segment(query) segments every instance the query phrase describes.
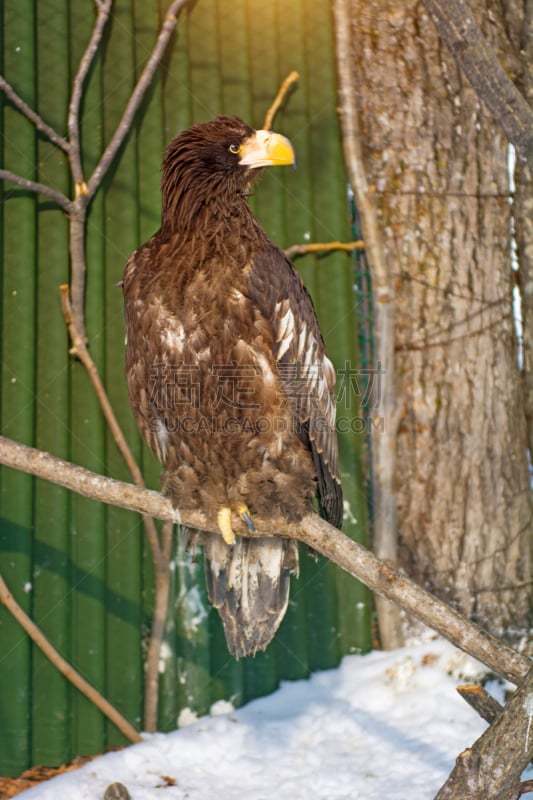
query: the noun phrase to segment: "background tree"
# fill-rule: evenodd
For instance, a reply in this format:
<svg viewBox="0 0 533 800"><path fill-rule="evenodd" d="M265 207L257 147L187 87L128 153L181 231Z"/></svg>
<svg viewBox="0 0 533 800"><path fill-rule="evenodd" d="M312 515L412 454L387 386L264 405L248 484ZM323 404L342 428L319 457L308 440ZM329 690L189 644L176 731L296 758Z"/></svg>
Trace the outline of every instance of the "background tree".
<svg viewBox="0 0 533 800"><path fill-rule="evenodd" d="M512 227L507 140L446 49L423 5L412 1L400 7L391 0L351 0L353 60L364 161L369 184L373 187L384 249L396 294L396 388L401 415L397 440L397 480L399 561L414 579L495 631L525 628L528 614L531 506L527 451L526 417L513 315ZM514 54L520 51L523 22L519 5L476 1L470 4L477 20L508 72L517 75L522 67Z"/></svg>

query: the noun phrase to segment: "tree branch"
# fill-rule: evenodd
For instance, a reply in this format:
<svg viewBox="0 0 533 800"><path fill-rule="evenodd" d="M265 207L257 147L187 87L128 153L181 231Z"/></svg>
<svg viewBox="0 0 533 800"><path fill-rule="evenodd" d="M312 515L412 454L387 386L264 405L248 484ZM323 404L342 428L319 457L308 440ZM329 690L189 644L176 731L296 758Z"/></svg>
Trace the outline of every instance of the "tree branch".
<svg viewBox="0 0 533 800"><path fill-rule="evenodd" d="M533 710L533 667L505 707L498 715L495 720L473 746L459 755L454 769L446 782L436 796L434 800L516 800L520 795L523 788L520 779L523 771L533 756L533 737L530 733Z"/></svg>
<svg viewBox="0 0 533 800"><path fill-rule="evenodd" d="M123 115L112 138L94 170L88 182L88 196L92 197L100 185L116 154L122 145L130 129L136 113L160 63L169 40L176 26L178 17L183 8L190 0L173 0L166 13L164 22L151 55L130 97Z"/></svg>
<svg viewBox="0 0 533 800"><path fill-rule="evenodd" d="M159 683L159 661L161 653L161 645L163 640L168 610L168 602L170 586L170 563L172 539L174 526L172 521L166 521L163 525L159 558L164 567L155 569L156 590L151 632L146 658L145 677L145 698L144 729L148 732L153 732L157 730L158 699Z"/></svg>
<svg viewBox="0 0 533 800"><path fill-rule="evenodd" d="M1 575L0 576L0 600L26 632L31 639L58 670L64 676L106 716L113 722L116 726L130 741L135 743L142 741L141 737L132 725L90 684L68 663L50 643L40 630L14 599Z"/></svg>
<svg viewBox="0 0 533 800"><path fill-rule="evenodd" d="M486 105L510 142L514 145L520 157L533 168L533 114L527 102L520 93L499 63L492 49L481 32L465 0L422 0L444 42L470 82L479 97Z"/></svg>
<svg viewBox="0 0 533 800"><path fill-rule="evenodd" d="M348 0L334 0L333 4L339 95L339 109L345 161L358 212L360 216L366 254L371 272L374 345L376 365L382 374L381 389L375 413L386 423L382 432L378 426L372 428L371 445L373 503L375 511L373 526L374 549L378 556L392 564L397 563L397 506L395 484L396 460L396 436L399 417L395 392L395 331L394 327L395 307L394 285L385 254L378 222L375 194L370 190L365 172L357 106L357 89L352 67L351 37L350 30L351 23ZM402 644L402 628L397 609L377 597L377 607L380 636L384 649L394 649Z"/></svg>
<svg viewBox="0 0 533 800"><path fill-rule="evenodd" d="M287 94L293 83L295 83L299 78L299 74L297 71L293 71L285 78L274 100L266 113L263 125L263 130L271 130L272 124L275 116L282 104Z"/></svg>
<svg viewBox="0 0 533 800"><path fill-rule="evenodd" d="M78 329L72 310L69 298L68 285L60 285L62 308L72 344L70 353L78 357L87 371L108 426L115 442L132 476L135 485L145 487L142 474L128 445L114 412L102 382L96 366L88 350L83 336ZM150 516L143 515L144 522L156 569L161 567L161 555L157 533L154 523Z"/></svg>
<svg viewBox="0 0 533 800"><path fill-rule="evenodd" d="M71 201L64 195L60 192L46 185L25 178L8 170L0 169L0 180L5 180L17 185L24 189L35 193L44 195L53 201L67 213L70 213L72 206Z"/></svg>
<svg viewBox="0 0 533 800"><path fill-rule="evenodd" d="M338 241L323 243L295 244L284 250L287 257L292 258L299 255L303 255L311 253L318 253L343 250L350 252L354 250L361 250L365 249L364 241L358 240L353 242L343 243Z"/></svg>
<svg viewBox="0 0 533 800"><path fill-rule="evenodd" d="M495 720L499 713L503 710L503 706L494 698L480 685L468 685L458 686L456 690L465 701L486 721L490 724Z"/></svg>
<svg viewBox="0 0 533 800"><path fill-rule="evenodd" d="M80 148L80 136L79 123L81 99L86 78L100 45L105 27L111 10L112 0L100 0L95 3L97 10L97 16L89 43L80 61L76 75L73 82L73 89L68 111L68 130L70 146L70 164L74 182L79 191L86 191L86 186L84 182Z"/></svg>
<svg viewBox="0 0 533 800"><path fill-rule="evenodd" d="M156 590L154 617L151 631L145 675L145 710L144 729L148 732L154 732L157 728L158 686L158 660L164 629L168 601L169 583L170 545L172 530L172 522L166 523L162 533L162 545L160 543L154 519L149 514L142 514L143 524L148 541L154 566ZM73 312L70 301L68 285L60 285L62 309L72 345L70 353L78 358L86 369L108 426L116 444L132 476L135 486L145 488L144 479L119 424L96 366L87 347L85 337L78 327L76 316Z"/></svg>
<svg viewBox="0 0 533 800"><path fill-rule="evenodd" d="M37 130L46 135L51 142L68 154L70 150L70 146L69 142L44 121L41 116L31 109L19 95L14 90L11 85L4 77L0 75L0 89L17 109L24 116L34 125Z"/></svg>
<svg viewBox="0 0 533 800"><path fill-rule="evenodd" d="M520 784L520 797L525 794L532 792L533 792L533 780L526 780Z"/></svg>
<svg viewBox="0 0 533 800"><path fill-rule="evenodd" d="M377 592L395 603L498 674L516 684L526 675L530 666L529 660L463 617L460 613L427 592L398 571L388 566L370 552L313 513L307 515L298 523L289 523L281 518L253 518L257 528L255 535L287 536L302 541ZM0 463L55 483L89 498L199 529L217 532L216 519L208 519L201 511L188 512L182 517L167 498L159 493L99 475L45 453L0 436ZM243 526L239 517L233 519L234 529L245 535L253 535Z"/></svg>

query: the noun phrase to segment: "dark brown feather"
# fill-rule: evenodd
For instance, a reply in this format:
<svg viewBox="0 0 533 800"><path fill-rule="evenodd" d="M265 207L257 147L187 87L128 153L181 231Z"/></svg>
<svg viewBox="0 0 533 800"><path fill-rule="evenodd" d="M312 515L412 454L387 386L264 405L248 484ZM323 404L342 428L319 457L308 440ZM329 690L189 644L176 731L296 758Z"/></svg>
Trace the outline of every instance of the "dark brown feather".
<svg viewBox="0 0 533 800"><path fill-rule="evenodd" d="M127 329L126 372L131 405L141 433L163 465L162 488L180 510L202 509L214 525L219 507L244 502L252 512L267 517L272 511L297 521L310 509L316 492L324 515L337 526L342 520L342 497L338 478L336 437L334 425L334 371L326 356L312 302L297 272L278 247L268 240L245 200L256 171L240 166L228 147L249 138L254 131L236 117L220 117L211 122L194 126L169 144L163 165L162 194L162 224L160 230L130 257L123 276ZM297 549L292 541L280 539L239 540L230 548L218 535L204 534L206 573L210 599L221 614L230 651L239 657L265 648L275 633L288 604L289 572L297 569Z"/></svg>

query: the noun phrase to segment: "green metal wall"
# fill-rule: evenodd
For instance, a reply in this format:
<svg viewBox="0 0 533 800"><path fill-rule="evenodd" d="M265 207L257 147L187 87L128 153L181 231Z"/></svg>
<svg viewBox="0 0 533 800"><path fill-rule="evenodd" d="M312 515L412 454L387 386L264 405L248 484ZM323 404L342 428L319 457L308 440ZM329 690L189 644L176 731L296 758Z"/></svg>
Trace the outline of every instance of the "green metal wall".
<svg viewBox="0 0 533 800"><path fill-rule="evenodd" d="M350 238L349 212L337 120L332 28L328 0L198 0L180 17L177 35L119 158L92 205L87 230L88 252L87 325L91 348L127 437L150 485L157 489L159 468L139 440L127 400L123 369L124 332L121 291L115 287L129 253L159 226L159 165L165 144L187 125L223 112L237 114L259 127L283 77L292 69L300 71L300 82L273 126L292 139L298 155L298 170L273 170L264 176L252 203L270 235L282 245ZM6 468L0 470L0 569L13 594L62 654L136 726L142 729L143 657L153 600L151 561L138 515L74 496L55 486ZM6 183L0 184L1 326L0 427L2 434L100 472L129 481L129 475L106 427L84 369L68 355L69 342L60 308L58 286L69 281L67 221L51 202ZM289 613L267 653L237 663L228 656L218 616L206 604L201 563L193 565L176 536L172 597L161 679L160 729L172 729L183 707L204 714L215 700L229 698L237 705L274 689L282 678L296 679L337 664L344 653L370 649L369 592L330 564L302 553L300 578L293 583ZM113 726L54 670L5 610L0 607L0 774L15 774L32 763L56 764L124 742ZM70 83L93 26L93 0L0 0L0 69L19 94L64 135ZM83 105L83 142L88 175L119 120L135 79L150 53L165 5L162 0L117 0L101 52L92 70ZM338 367L357 364L357 339L352 286L353 261L341 253L320 258L307 256L296 262L315 300L330 355ZM31 179L50 183L68 195L72 192L65 160L8 102L0 110L2 166ZM362 542L366 536L366 505L361 474L360 440L354 435L341 436L342 473L348 509L345 531ZM358 413L356 395L342 416Z"/></svg>

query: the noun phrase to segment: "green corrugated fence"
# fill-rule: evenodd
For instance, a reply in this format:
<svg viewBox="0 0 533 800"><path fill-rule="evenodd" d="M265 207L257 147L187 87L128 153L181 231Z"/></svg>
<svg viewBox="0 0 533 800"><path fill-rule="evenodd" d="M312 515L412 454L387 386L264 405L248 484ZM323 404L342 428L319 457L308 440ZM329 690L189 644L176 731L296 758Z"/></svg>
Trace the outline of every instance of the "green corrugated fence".
<svg viewBox="0 0 533 800"><path fill-rule="evenodd" d="M123 368L124 329L121 291L115 287L129 253L158 228L160 160L166 143L190 123L233 112L259 128L283 78L294 68L301 77L273 125L293 141L298 157L298 170L270 170L251 201L266 230L280 245L350 239L350 215L337 118L332 28L328 1L198 0L183 12L169 50L123 148L92 205L87 226L88 273L86 311L89 345L124 431L149 485L157 489L159 468L139 439L127 399ZM153 604L153 572L140 518L134 513L98 504L5 467L0 470L0 570L14 596L59 651L137 727L142 730L144 655ZM69 355L69 343L57 287L69 281L68 222L51 201L6 182L0 184L1 346L0 428L3 435L124 481L131 478L104 421L84 368ZM305 678L311 671L335 666L343 654L370 648L370 597L366 589L330 564L302 553L300 578L294 581L288 615L268 652L237 663L228 655L218 617L207 604L201 560L194 564L175 534L170 610L161 661L160 730L172 730L184 708L202 715L221 697L237 705L275 689L281 679ZM0 608L0 774L15 774L33 763L56 764L125 742L115 728L53 668L4 608ZM64 136L71 82L95 21L93 0L3 0L0 4L0 70L21 97ZM165 0L116 0L102 47L90 73L83 104L82 135L86 174L90 173L119 120L133 86L150 53L165 9ZM344 253L298 259L297 264L314 298L330 356L339 369L358 366L358 339L353 296L353 259ZM1 96L1 167L73 195L66 159ZM341 435L341 463L346 501L346 532L364 543L368 532L360 434ZM357 392L338 411L344 418L359 414Z"/></svg>

